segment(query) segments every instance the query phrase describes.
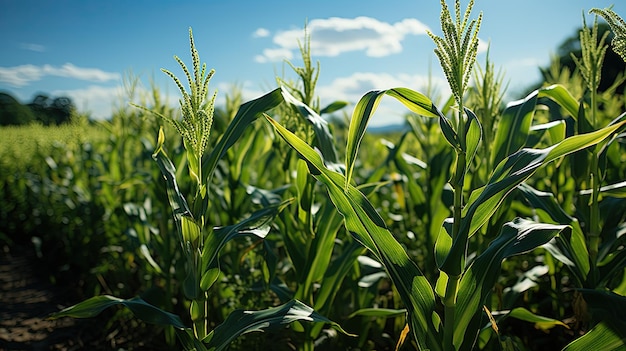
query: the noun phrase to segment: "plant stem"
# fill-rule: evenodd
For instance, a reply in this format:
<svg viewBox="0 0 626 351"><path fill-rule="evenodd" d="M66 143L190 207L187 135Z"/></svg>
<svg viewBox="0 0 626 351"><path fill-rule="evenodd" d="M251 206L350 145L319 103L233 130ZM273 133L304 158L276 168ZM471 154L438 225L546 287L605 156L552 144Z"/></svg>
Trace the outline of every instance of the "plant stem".
<svg viewBox="0 0 626 351"><path fill-rule="evenodd" d="M589 251L592 268L591 272L594 276L596 258L597 257L600 239L600 212L598 200L600 189L599 164L599 157L600 145L593 146L589 183L591 188L590 209L589 238ZM591 89L591 121L592 127L595 131L597 128L597 93L596 89Z"/></svg>
<svg viewBox="0 0 626 351"><path fill-rule="evenodd" d="M460 280L460 276L455 276L453 277L448 277L448 281L446 285L445 295L443 300L444 308L444 331L443 350L454 350L453 339L455 322L456 300L458 285Z"/></svg>
<svg viewBox="0 0 626 351"><path fill-rule="evenodd" d="M460 238L460 230L462 218L463 198L463 188L465 176L466 164L465 141L465 125L463 115L462 97L459 101L459 113L457 134L458 133L461 145L461 149L456 150L457 156L457 160L455 172L452 184L454 191L453 225L452 232L452 238L453 242L460 240L467 241L467 238ZM444 307L444 340L443 342L444 350L454 350L453 340L454 332L457 290L461 275L449 276L447 282L443 301ZM460 265L465 261L463 257L457 257L455 261ZM465 256L465 250L461 255Z"/></svg>

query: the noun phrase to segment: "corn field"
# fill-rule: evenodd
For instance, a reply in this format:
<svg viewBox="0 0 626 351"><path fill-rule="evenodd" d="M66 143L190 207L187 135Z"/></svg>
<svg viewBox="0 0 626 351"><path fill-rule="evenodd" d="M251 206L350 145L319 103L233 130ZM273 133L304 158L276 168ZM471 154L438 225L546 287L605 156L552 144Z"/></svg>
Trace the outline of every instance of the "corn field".
<svg viewBox="0 0 626 351"><path fill-rule="evenodd" d="M8 127L0 129L0 238L5 246L31 245L53 283L79 284L85 299L54 314L50 318L104 318L103 328L116 328L120 321L135 320L125 334L141 328L165 349L206 350L626 350L626 148L624 91L598 91L602 58L609 47L626 59L626 23L610 9L591 10L610 25L615 39L598 38L597 23L581 31L582 56L575 72L556 72L542 87L515 101L503 101L506 85L491 61L476 62L481 16L472 14L473 1L462 13L458 0L452 14L442 0L441 37L430 33L439 62L453 92L448 101L403 87L368 92L353 106L341 100L321 107L314 89L320 67L314 65L307 39L301 45L303 67L293 66L297 80L277 79L277 88L249 102L235 89L227 93L224 106L217 106L209 83L214 71L202 63L190 29L191 66L176 58L184 75L179 79L174 70L163 70L180 91L180 108L168 107L158 89L145 96L129 96L133 103L118 109L109 121L77 120L67 127ZM405 129L383 135L367 131L381 99L394 99L406 106ZM615 88L624 78L615 76Z"/></svg>

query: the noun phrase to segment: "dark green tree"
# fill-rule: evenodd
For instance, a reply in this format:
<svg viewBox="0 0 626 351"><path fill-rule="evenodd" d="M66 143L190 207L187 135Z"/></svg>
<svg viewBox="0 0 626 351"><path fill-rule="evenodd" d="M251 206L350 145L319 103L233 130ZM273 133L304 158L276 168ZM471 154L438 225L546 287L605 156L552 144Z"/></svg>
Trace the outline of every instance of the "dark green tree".
<svg viewBox="0 0 626 351"><path fill-rule="evenodd" d="M35 119L45 125L58 125L69 122L73 111L75 107L70 98L66 97L58 97L53 99L44 94L39 94L34 97L32 102L28 105L32 111L35 117Z"/></svg>
<svg viewBox="0 0 626 351"><path fill-rule="evenodd" d="M4 126L9 125L20 125L27 124L34 121L35 117L31 109L27 106L22 104L10 94L2 92L0 92L0 125Z"/></svg>

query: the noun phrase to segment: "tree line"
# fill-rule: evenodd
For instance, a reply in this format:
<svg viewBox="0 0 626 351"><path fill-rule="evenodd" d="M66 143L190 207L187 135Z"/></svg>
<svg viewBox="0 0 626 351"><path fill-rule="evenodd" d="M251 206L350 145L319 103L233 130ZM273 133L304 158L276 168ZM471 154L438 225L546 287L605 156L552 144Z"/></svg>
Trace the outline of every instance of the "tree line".
<svg viewBox="0 0 626 351"><path fill-rule="evenodd" d="M53 98L43 94L39 94L34 97L30 103L23 104L10 94L6 92L0 92L0 126L15 125L23 125L31 123L40 123L44 125L60 125L69 122L75 110L75 106L72 100L68 97L59 97Z"/></svg>

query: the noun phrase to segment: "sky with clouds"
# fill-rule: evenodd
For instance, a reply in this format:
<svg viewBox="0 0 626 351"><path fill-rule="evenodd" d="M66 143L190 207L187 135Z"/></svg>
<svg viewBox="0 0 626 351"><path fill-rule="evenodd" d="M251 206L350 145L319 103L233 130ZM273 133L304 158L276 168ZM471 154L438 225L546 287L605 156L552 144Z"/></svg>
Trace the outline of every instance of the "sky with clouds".
<svg viewBox="0 0 626 351"><path fill-rule="evenodd" d="M321 70L317 91L323 106L339 98L354 103L369 90L403 86L424 92L429 82L439 87L442 94L446 91L445 79L433 52L434 46L426 31L440 34L439 19L442 4L437 0L339 1L318 0L313 2L267 0L250 2L238 1L160 0L112 1L68 0L53 1L35 0L0 0L0 41L3 46L0 58L0 91L8 92L24 103L30 102L36 94L43 93L53 97L69 96L80 110L87 111L95 118L107 118L113 109L127 103L128 96L123 83L136 76L147 90L154 85L173 102L179 98L176 86L159 69L166 68L177 74L182 74L173 56L177 55L190 64L188 30L192 28L201 60L217 71L209 87L218 90L218 104L234 85L242 88L245 99L251 99L277 87L275 77L296 79L285 60L301 66L299 48L305 23L310 34L313 59L320 62ZM509 84L508 98L517 100L520 92L539 80L539 66L546 66L562 40L575 34L584 13L589 24L594 20L586 14L588 9L610 7L626 18L626 4L613 0L530 0L515 2L496 0L475 0L472 19L482 12L484 17L480 32L481 52L477 61L483 64L488 46L490 60L503 71ZM374 118L371 123L381 125L400 122L403 110L389 101ZM454 8L453 0L447 0L448 6ZM463 10L468 3L461 0Z"/></svg>

